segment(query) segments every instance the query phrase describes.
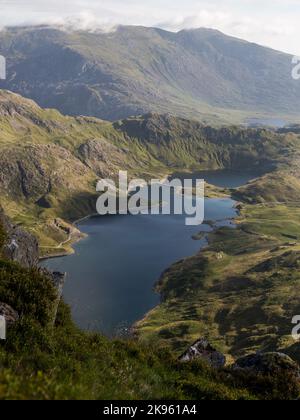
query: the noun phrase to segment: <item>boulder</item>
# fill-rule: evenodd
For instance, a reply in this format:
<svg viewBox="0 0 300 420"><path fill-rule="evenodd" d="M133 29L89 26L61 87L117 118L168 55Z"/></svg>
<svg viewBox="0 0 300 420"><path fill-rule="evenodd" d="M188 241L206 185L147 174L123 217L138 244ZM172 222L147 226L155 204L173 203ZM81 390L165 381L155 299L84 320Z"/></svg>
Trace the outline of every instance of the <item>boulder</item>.
<svg viewBox="0 0 300 420"><path fill-rule="evenodd" d="M19 320L19 316L17 312L12 308L8 305L0 302L0 316L2 316L5 318L7 326L9 326L13 324Z"/></svg>
<svg viewBox="0 0 300 420"><path fill-rule="evenodd" d="M281 373L285 373L291 375L300 381L300 369L299 365L288 356L282 353L272 352L268 353L262 353L252 354L248 356L238 359L233 367L234 369L238 370L242 370L249 373L268 375L272 376Z"/></svg>
<svg viewBox="0 0 300 420"><path fill-rule="evenodd" d="M211 366L215 368L221 368L225 366L226 361L226 357L221 353L211 346L209 342L205 339L200 339L193 344L184 354L180 356L179 361L184 362L189 362L194 360L201 359L208 363Z"/></svg>

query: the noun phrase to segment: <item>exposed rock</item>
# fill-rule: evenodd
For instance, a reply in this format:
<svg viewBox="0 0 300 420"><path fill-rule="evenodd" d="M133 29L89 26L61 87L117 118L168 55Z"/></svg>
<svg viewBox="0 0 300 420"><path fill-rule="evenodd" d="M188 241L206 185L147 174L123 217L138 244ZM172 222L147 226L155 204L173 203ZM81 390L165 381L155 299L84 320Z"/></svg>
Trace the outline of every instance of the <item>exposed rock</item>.
<svg viewBox="0 0 300 420"><path fill-rule="evenodd" d="M0 315L4 317L8 326L12 325L13 324L18 321L19 317L18 313L12 308L8 305L0 302Z"/></svg>
<svg viewBox="0 0 300 420"><path fill-rule="evenodd" d="M61 298L66 277L66 273L56 272L49 272L48 270L44 270L44 274L51 277L52 280L54 285L58 292L58 297Z"/></svg>
<svg viewBox="0 0 300 420"><path fill-rule="evenodd" d="M54 324L56 319L59 303L61 299L66 278L66 273L56 272L51 273L51 274L53 281L54 284L57 291L57 300L55 305L54 306L53 322Z"/></svg>
<svg viewBox="0 0 300 420"><path fill-rule="evenodd" d="M279 373L289 373L293 376L300 381L300 369L299 365L288 356L282 353L271 352L269 353L262 353L254 354L238 359L233 367L234 369L241 370L256 374L271 375L275 375Z"/></svg>
<svg viewBox="0 0 300 420"><path fill-rule="evenodd" d="M100 177L104 177L113 176L118 173L119 168L124 166L124 162L126 162L126 153L104 139L100 138L101 139L93 139L81 145L78 150L81 160Z"/></svg>
<svg viewBox="0 0 300 420"><path fill-rule="evenodd" d="M6 233L6 241L3 248L2 253L4 257L12 261L18 262L21 265L25 267L32 267L37 265L39 260L39 255L38 242L36 238L32 235L18 227L12 224L9 220L5 215L1 207L0 208L0 221Z"/></svg>
<svg viewBox="0 0 300 420"><path fill-rule="evenodd" d="M300 252L298 251L290 251L278 256L274 257L263 262L255 266L250 272L263 272L275 270L282 268L295 269L299 269L300 265Z"/></svg>
<svg viewBox="0 0 300 420"><path fill-rule="evenodd" d="M59 303L61 299L66 278L66 273L56 272L51 272L46 269L42 268L41 267L40 272L45 276L46 276L51 279L57 291L57 299L53 307L53 323L55 322L57 314Z"/></svg>
<svg viewBox="0 0 300 420"><path fill-rule="evenodd" d="M0 223L3 227L6 234L6 239L2 251L3 258L19 263L23 267L29 268L37 266L39 261L39 248L37 239L32 235L24 231L20 228L12 224L8 218L4 213L2 208L0 206ZM62 295L63 287L65 282L66 274L57 272L51 272L45 269L40 269L41 273L51 279L57 291L57 299L54 305L53 310L54 315L53 316L54 322L57 314L58 305ZM11 309L10 313L13 319L14 311ZM0 316L1 314L1 303L0 308ZM56 221L58 224L58 219Z"/></svg>
<svg viewBox="0 0 300 420"><path fill-rule="evenodd" d="M197 359L201 359L209 363L212 367L217 368L221 368L225 366L226 361L226 357L221 353L211 346L209 342L205 339L200 339L193 344L181 357L180 355L179 361L184 362L189 362Z"/></svg>
<svg viewBox="0 0 300 420"><path fill-rule="evenodd" d="M44 207L52 206L51 201L52 193L55 197L60 191L66 190L74 194L78 192L78 186L81 181L85 186L89 186L86 177L95 177L85 165L68 150L55 144L25 144L19 147L13 145L3 148L0 157L0 192L16 200L25 199L32 203L39 203Z"/></svg>
<svg viewBox="0 0 300 420"><path fill-rule="evenodd" d="M192 236L192 239L195 240L200 240L205 239L205 238L207 235L207 233L203 232L199 232L199 233Z"/></svg>
<svg viewBox="0 0 300 420"><path fill-rule="evenodd" d="M241 203L236 203L235 207L238 211L242 211L243 209L243 204Z"/></svg>

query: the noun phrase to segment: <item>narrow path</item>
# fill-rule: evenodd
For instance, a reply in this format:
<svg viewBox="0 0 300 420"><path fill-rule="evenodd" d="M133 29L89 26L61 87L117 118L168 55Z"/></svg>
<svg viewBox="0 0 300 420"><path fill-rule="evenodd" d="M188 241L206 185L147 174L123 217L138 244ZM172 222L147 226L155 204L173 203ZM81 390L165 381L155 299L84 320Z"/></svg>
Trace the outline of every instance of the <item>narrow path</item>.
<svg viewBox="0 0 300 420"><path fill-rule="evenodd" d="M53 249L60 249L66 244L71 241L73 236L73 232L69 234L67 239L64 241L55 246L40 246L40 248Z"/></svg>

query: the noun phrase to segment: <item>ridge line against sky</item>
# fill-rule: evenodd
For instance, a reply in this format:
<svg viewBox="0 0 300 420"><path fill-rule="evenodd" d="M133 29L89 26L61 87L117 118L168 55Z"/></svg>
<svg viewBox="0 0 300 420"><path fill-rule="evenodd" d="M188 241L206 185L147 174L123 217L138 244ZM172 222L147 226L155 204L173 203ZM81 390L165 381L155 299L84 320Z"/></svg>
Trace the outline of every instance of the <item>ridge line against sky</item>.
<svg viewBox="0 0 300 420"><path fill-rule="evenodd" d="M52 25L66 25L75 29L95 30L100 28L108 30L118 25L139 25L149 27L157 27L174 32L184 29L189 29L203 27L218 29L223 33L296 55L300 55L300 0L185 0L184 4L181 0L51 0L51 4L48 0L0 0L0 27L12 26L45 24Z"/></svg>

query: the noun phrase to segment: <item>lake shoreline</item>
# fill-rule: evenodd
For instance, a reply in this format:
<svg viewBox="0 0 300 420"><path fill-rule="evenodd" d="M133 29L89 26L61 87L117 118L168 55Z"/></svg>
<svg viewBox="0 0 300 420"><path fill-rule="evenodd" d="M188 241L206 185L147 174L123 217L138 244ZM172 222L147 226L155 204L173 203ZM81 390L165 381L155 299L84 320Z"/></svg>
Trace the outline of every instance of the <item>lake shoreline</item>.
<svg viewBox="0 0 300 420"><path fill-rule="evenodd" d="M113 336L117 333L115 319L124 320L127 324L126 330L135 335L137 334L137 326L153 311L161 304L161 296L155 289L158 281L165 271L169 269L179 261L191 258L204 250L209 246L209 237L219 229L225 226L235 228L237 224L236 220L240 213L241 205L234 197L234 188L228 187L226 196L215 197L208 197L207 218L198 228L194 226L194 232L188 230L185 235L181 237L182 227L178 230L178 222L171 226L168 217L165 221L154 222L154 235L147 229L152 225L155 217L146 222L145 236L140 226L145 224L146 216L144 221L127 222L127 218L120 223L118 217L110 219L107 224L105 219L99 217L100 222L95 221L87 222L82 229L81 234L85 237L91 237L91 241L87 245L80 246L71 253L67 252L41 258L41 262L71 256L78 251L78 258L49 264L50 270L67 271L73 280L72 285L67 287L66 294L67 303L81 301L81 309L76 309L73 316L78 326L83 329L89 329L87 322L98 322L103 324L96 328L108 336ZM136 252L130 249L135 244L140 251L143 241L138 238L144 237L149 241L148 233L150 233L150 238L148 257L157 268L150 272L145 268L145 278L143 273L137 274L127 267L134 264L131 254ZM134 296L128 295L128 291L123 291L123 296L128 296L127 306L132 308L123 314L120 308L112 318L106 313L106 299L111 299L111 305L118 304L118 297L113 296L116 285L122 278L121 291L127 285L126 276L134 276L133 282L129 283ZM94 284L94 273L99 274L98 268L93 266L93 251L103 242L109 244L109 248L102 256L96 257L97 264L101 264L104 284L101 280L100 287ZM115 256L122 255L122 270L121 275L118 270L107 271L103 270L107 263L113 259L111 250L115 250ZM153 246L157 249L156 244L170 229L174 238L163 245L163 251L156 262L157 251L152 252ZM145 291L145 298L140 298L142 303L136 305L132 301L140 287L134 288L138 277L143 279L143 291L141 297ZM83 217L73 222L73 227L81 229L80 224L98 215L94 213ZM107 287L107 282L112 283L104 294L97 292L97 288ZM84 275L88 275L89 283L80 281L82 266ZM70 237L71 244L78 243L84 237ZM85 309L90 305L99 316L91 312L91 317ZM114 249L116 229L120 240ZM120 245L125 246L125 254L120 253ZM99 298L96 309L93 295ZM126 237L131 238L127 248L126 241ZM163 225L156 233L158 223ZM89 294L95 288L90 299ZM148 297L147 293L157 297ZM166 253L171 256L166 260ZM195 242L192 246L187 243ZM162 227L166 225L166 232ZM177 238L181 238L179 244ZM179 226L183 225L179 221ZM74 269L78 264L78 269ZM103 304L100 299L104 299Z"/></svg>
<svg viewBox="0 0 300 420"><path fill-rule="evenodd" d="M40 256L39 259L40 262L57 258L61 258L73 255L75 251L73 247L75 245L79 242L88 236L82 232L78 227L79 224L93 217L101 216L97 213L92 213L75 220L74 222L70 222L69 225L78 230L79 234L73 230L71 231L67 240L63 242L63 245L68 245L69 250L61 248L62 244L59 244L55 249L61 249L64 251L60 253L54 252L49 254L45 256ZM161 179L161 183L168 181L172 176L172 174L167 174Z"/></svg>
<svg viewBox="0 0 300 420"><path fill-rule="evenodd" d="M221 223L227 221L234 225L232 228L236 228L237 223L233 223L240 214L240 209L237 208L242 204L232 199L233 203L234 201L233 207L237 213L234 217L220 220L212 221L204 221L203 225L205 224L211 227L211 232L199 232L199 237L195 236L191 238L196 241L205 240L207 243L201 247L197 253L184 258L183 257L181 261L184 261L200 253L206 249L210 244L209 240L210 236L216 232L217 230L222 228L222 226L217 226L217 223ZM148 311L142 318L138 320L132 325L130 329L130 333L132 337L138 340L139 336L138 332L137 332L139 325L143 323L147 319L149 315L155 311L158 306L162 304L162 299L160 303ZM154 282L153 289L155 293L159 295L161 299L161 293L157 292L157 288L160 278L173 266L180 261L175 261L173 264L168 267L163 271L158 279Z"/></svg>
<svg viewBox="0 0 300 420"><path fill-rule="evenodd" d="M230 199L230 201L226 200L222 197L219 201L214 199L209 200L208 208L213 209L219 209L217 210L213 210L213 214L209 209L208 217L210 215L214 218L208 218L203 224L192 228L194 229L186 231L185 237L178 236L178 224L180 228L179 232L185 230L184 219L182 219L183 224L179 221L173 226L166 222L172 232L172 236L174 236L171 247L175 248L175 252L168 250L167 253L171 255L165 261L165 243L161 261L156 264L157 267L154 272L147 273L145 280L144 286L139 286L137 290L142 287L144 291L146 299L142 298L140 299L144 302L141 305L143 310L139 310L139 305L127 314L125 311L124 315L124 319L126 323L126 327L127 331L134 331L135 325L148 315L149 311L154 310L159 305L161 301L159 293L155 292L155 287L159 278L163 275L164 272L177 262L183 259L189 258L200 252L208 246L208 235L217 230L220 226L220 224L231 226L236 216L235 202ZM69 282L65 297L68 298L66 302L72 306L72 302L76 300L85 295L90 296L90 290L93 290L94 284L83 282L80 283L78 277L77 269L75 269L75 275L73 269L74 261L78 261L78 264L83 268L83 272L88 278L92 275L90 274L89 252L89 248L95 249L95 232L98 232L98 237L96 240L99 248L100 245L99 238L102 240L102 235L99 237L99 229L100 231L104 228L104 233L103 240L105 244L107 239L107 231L114 230L114 225L123 232L122 226L128 226L127 218L124 217L121 223L121 228L117 227L120 222L111 217L107 224L102 217L100 222L96 220L89 222L83 227L83 231L87 233L87 238L93 231L94 233L91 237L92 241L86 248L85 245L81 246L75 250L76 254L78 251L79 260L77 259L65 260L65 262L58 262L64 256L59 255L56 262L51 262L55 257L42 259L45 267L53 271L58 271L67 272L73 281L71 287L71 281ZM104 327L97 327L97 330L101 331L108 336L113 336L118 333L110 328L110 324L106 327L107 323L103 322ZM144 225L146 220L148 220L146 215L145 219L132 217L127 230L132 228L131 224L139 226ZM73 315L78 326L83 329L89 329L85 321L82 322L81 314L76 319L76 310ZM151 245L149 245L149 249L153 249L156 247L155 242L159 241L160 236L160 231L158 231L153 234ZM129 261L129 265L132 264L130 255L128 258L128 253L133 254L135 252L131 249L131 244L128 249L125 261ZM153 216L149 223L146 221L146 226L145 237L148 238L147 231L148 233L147 226L152 226L153 222L157 217ZM108 274L108 276L113 276L118 284L118 278L122 278L124 274ZM79 223L93 218L94 214L75 222ZM107 277L106 271L102 272L106 279L102 285L107 283L106 281L110 282L110 277ZM89 301L87 298L83 298L83 307L87 307ZM124 282L128 271L128 264L126 269L127 262L123 268L125 277ZM102 315L98 319L96 315L91 315L91 320L95 320L99 319L102 323ZM156 250L154 254L150 253L150 260L155 261ZM141 233L140 227L138 228L135 234L140 237ZM102 273L97 269L99 268L93 269L97 278L97 272ZM130 312L137 312L137 316L132 317ZM159 224L165 224L165 222L158 218ZM179 243L174 240L179 237L181 238L180 243ZM200 234L200 230L203 230L202 235L198 237L194 237ZM102 269L101 259L97 260L97 264L101 264ZM223 206L225 206L227 214L224 214ZM129 293L124 291L123 296L129 296L125 293ZM119 256L118 246L116 252ZM145 274L140 273L139 278ZM134 238L130 243L135 243ZM114 300L112 300L110 305L113 305ZM105 309L101 309L100 312L106 311ZM99 224L100 224L99 228L94 229ZM49 262L49 266L47 267L47 259ZM71 256L70 255L66 255L67 259ZM154 221L156 227L158 222ZM101 298L99 301L99 305L101 305ZM88 319L86 314L84 320ZM118 298L115 304L118 305ZM221 203L221 208L219 208L219 203ZM88 265L84 269L84 264ZM106 260L105 255L102 259ZM105 332L104 328L109 329ZM132 303L130 306L135 307ZM114 238L114 233L111 233L112 235ZM147 296L152 295L152 298ZM128 301L131 301L131 296ZM148 304L150 299L150 306ZM96 251L100 253L100 250ZM112 243L114 243L113 238Z"/></svg>
<svg viewBox="0 0 300 420"><path fill-rule="evenodd" d="M64 243L70 247L69 251L65 250L64 252L58 253L51 253L46 256L40 256L39 259L40 262L57 258L61 258L73 255L76 252L73 247L75 245L79 242L85 239L88 235L82 232L78 227L79 224L94 217L101 217L98 213L93 213L76 220L71 225L76 228L79 232L71 232L68 238ZM225 199L227 198L233 200L235 203L233 207L237 209L237 206L242 204L236 201L233 197L229 196L231 195L225 196L224 195L219 197L215 196L211 197L205 197L205 199L215 198L216 199ZM212 222L215 223L224 221L230 219L222 219L224 220L210 221L205 221L201 224L210 226ZM55 249L59 249L59 245L58 247Z"/></svg>
<svg viewBox="0 0 300 420"><path fill-rule="evenodd" d="M41 256L38 261L43 261L58 258L70 256L75 253L73 246L82 240L86 238L86 234L83 233L78 227L79 224L93 217L99 216L98 213L92 213L75 220L75 221L69 224L80 232L71 231L69 237L63 244L67 246L68 249L62 248L61 244L57 246L53 252L50 251L49 254ZM236 201L233 193L236 188L224 187L219 186L206 182L205 183L205 199L225 199L227 198ZM161 180L162 183L168 180L172 179L173 176L179 176L185 174L193 175L195 172L190 171L184 172L176 172L173 174L168 174L164 176ZM214 173L221 172L223 170L210 170L206 172ZM62 250L62 252L57 252L58 248ZM192 196L194 193L192 190L191 192ZM236 203L237 207L240 203ZM202 172L200 171L195 173L200 173ZM233 171L237 173L237 171Z"/></svg>

